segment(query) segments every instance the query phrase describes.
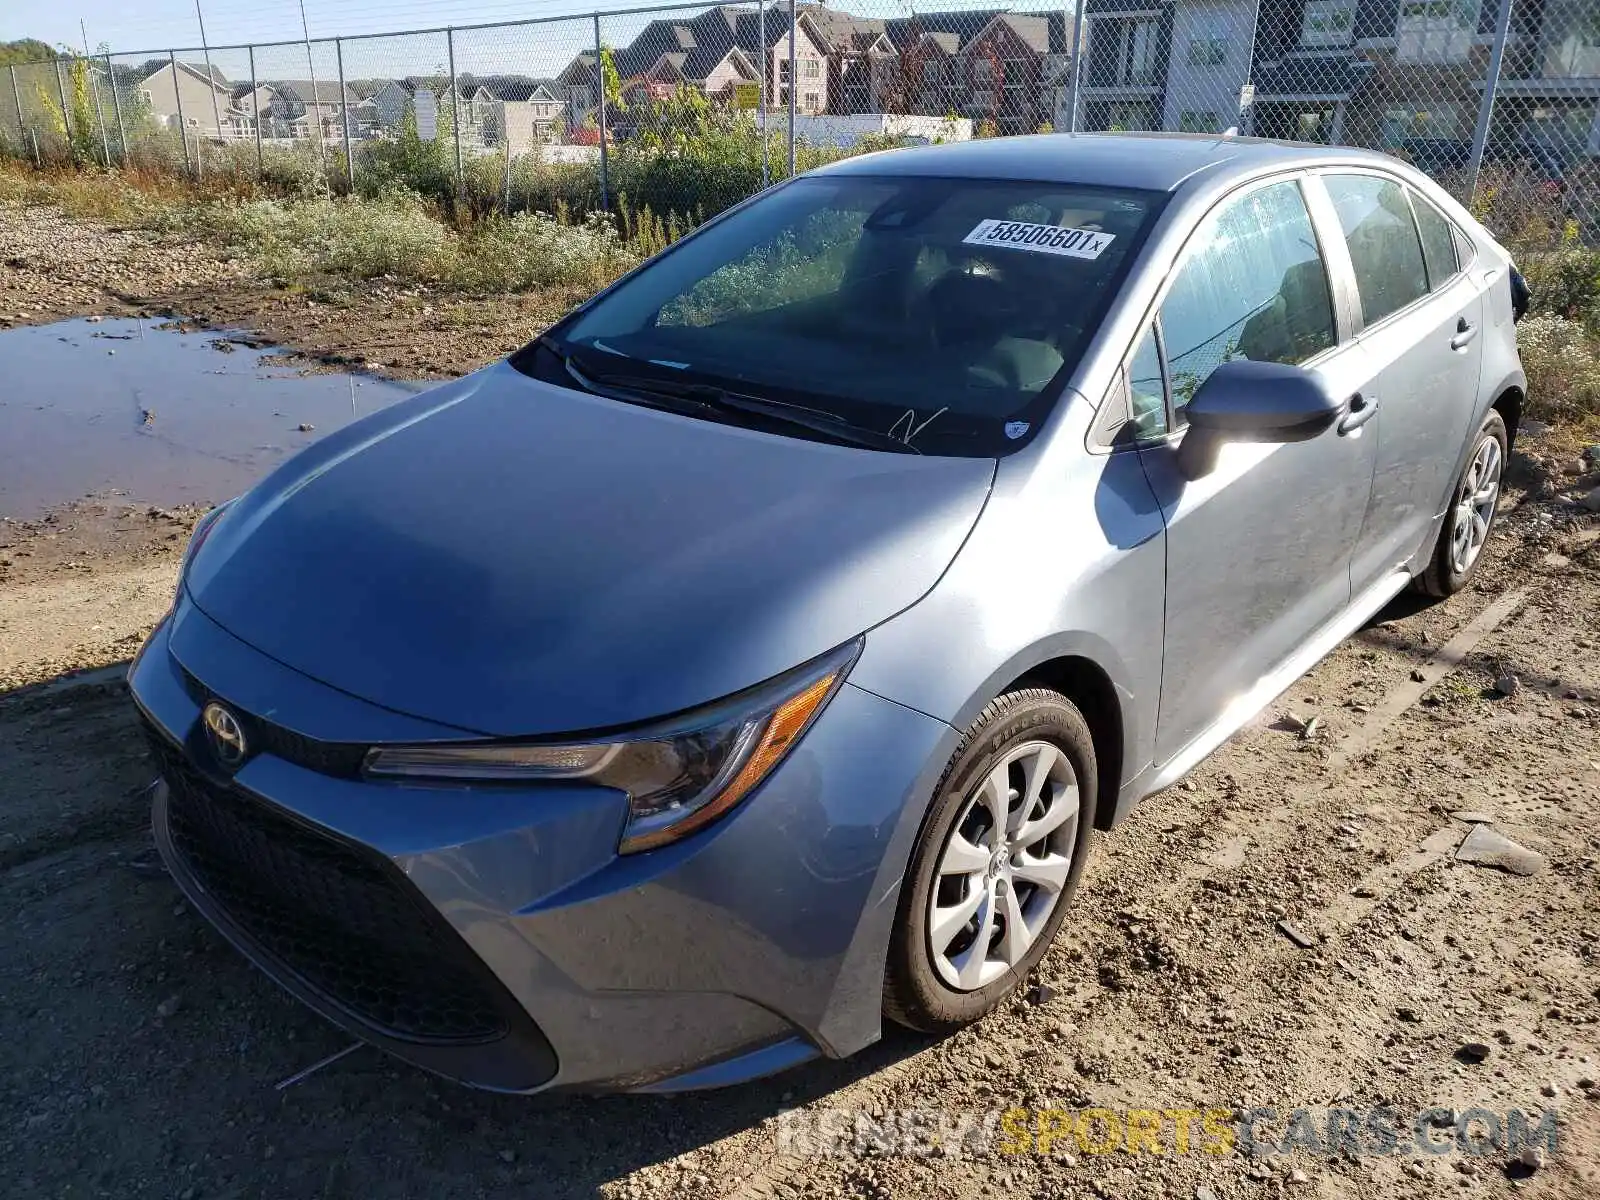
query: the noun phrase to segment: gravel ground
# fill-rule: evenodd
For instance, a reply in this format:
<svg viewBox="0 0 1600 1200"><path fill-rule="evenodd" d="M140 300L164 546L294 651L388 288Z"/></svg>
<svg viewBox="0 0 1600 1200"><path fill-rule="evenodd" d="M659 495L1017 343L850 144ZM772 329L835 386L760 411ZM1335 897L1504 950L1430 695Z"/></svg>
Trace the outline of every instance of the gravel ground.
<svg viewBox="0 0 1600 1200"><path fill-rule="evenodd" d="M850 1062L823 1062L731 1092L674 1098L500 1098L463 1091L364 1049L285 1091L273 1084L344 1046L343 1038L248 967L145 861L149 766L116 672L79 672L124 659L164 608L190 512L154 512L109 499L0 529L0 1013L0 1194L68 1196L732 1196L1263 1198L1272 1197L1600 1196L1600 827L1600 529L1559 473L1571 444L1526 454L1476 586L1443 605L1398 605L1331 656L1194 773L1099 841L1073 912L1029 993L986 1021L943 1041L896 1033ZM1007 1154L1005 1139L933 1156L888 1149L817 1157L778 1137L801 1122L936 1109L955 1119L1013 1107L1051 1109L1280 1111L1258 1128L1277 1137L1295 1107L1485 1108L1559 1114L1560 1151L1535 1165L1461 1154L1366 1157L1179 1152L1169 1124L1158 1155L1060 1138L1048 1153ZM1456 861L1471 811L1544 860L1531 877ZM464 365L504 348L493 333L462 338ZM0 310L16 306L5 275Z"/></svg>

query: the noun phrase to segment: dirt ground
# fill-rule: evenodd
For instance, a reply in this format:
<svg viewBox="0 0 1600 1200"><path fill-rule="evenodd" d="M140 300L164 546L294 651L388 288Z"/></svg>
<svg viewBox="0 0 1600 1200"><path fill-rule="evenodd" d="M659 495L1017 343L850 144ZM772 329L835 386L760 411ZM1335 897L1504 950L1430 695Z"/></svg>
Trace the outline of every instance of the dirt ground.
<svg viewBox="0 0 1600 1200"><path fill-rule="evenodd" d="M116 669L165 609L191 512L156 512L113 497L0 529L0 1195L59 1196L1083 1197L1217 1200L1600 1195L1600 522L1561 491L1571 445L1548 434L1525 443L1484 568L1472 589L1441 605L1398 604L1338 650L1178 787L1145 803L1119 831L1101 836L1070 917L1030 992L981 1024L941 1041L896 1032L852 1061L819 1063L733 1091L675 1098L494 1097L469 1092L362 1049L287 1090L273 1086L346 1042L243 962L147 863L147 761ZM954 1118L1014 1106L1035 1110L1389 1107L1408 1115L1433 1106L1558 1113L1561 1148L1535 1167L1461 1154L1366 1157L1176 1153L1170 1126L1161 1153L1093 1153L1068 1136L1047 1153L803 1155L779 1143L780 1115L939 1109ZM1545 859L1530 877L1455 860L1469 825L1467 811ZM432 360L468 366L505 348L493 331ZM343 351L395 362L394 348L348 340ZM18 305L11 275L0 275L0 313ZM258 319L233 318L281 338L270 308Z"/></svg>
<svg viewBox="0 0 1600 1200"><path fill-rule="evenodd" d="M580 297L564 294L476 295L379 280L357 283L335 278L291 286L255 277L241 265L194 241L74 221L50 209L0 204L0 329L85 315L177 317L220 328L248 328L295 352L288 360L305 369L356 367L397 378L426 379L457 377L525 343Z"/></svg>

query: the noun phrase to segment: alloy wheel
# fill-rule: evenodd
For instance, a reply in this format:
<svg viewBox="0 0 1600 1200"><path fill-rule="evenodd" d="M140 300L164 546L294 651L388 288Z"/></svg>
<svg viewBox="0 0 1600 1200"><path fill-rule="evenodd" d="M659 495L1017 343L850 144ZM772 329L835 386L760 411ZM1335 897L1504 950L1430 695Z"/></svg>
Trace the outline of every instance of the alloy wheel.
<svg viewBox="0 0 1600 1200"><path fill-rule="evenodd" d="M1486 541L1498 501L1503 460L1499 442L1493 437L1485 437L1480 444L1466 472L1457 496L1450 553L1451 568L1456 575L1464 575L1476 561Z"/></svg>
<svg viewBox="0 0 1600 1200"><path fill-rule="evenodd" d="M1048 923L1070 876L1080 810L1078 783L1070 761L1060 748L1045 741L1028 741L1008 750L970 793L940 852L929 909L928 932L933 964L944 985L962 992L979 990L1022 962Z"/></svg>

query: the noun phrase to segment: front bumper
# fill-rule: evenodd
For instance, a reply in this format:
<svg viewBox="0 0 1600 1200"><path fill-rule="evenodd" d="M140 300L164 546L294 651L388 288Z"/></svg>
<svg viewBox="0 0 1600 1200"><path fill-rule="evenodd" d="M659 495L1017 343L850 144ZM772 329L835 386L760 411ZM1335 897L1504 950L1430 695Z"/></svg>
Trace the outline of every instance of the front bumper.
<svg viewBox="0 0 1600 1200"><path fill-rule="evenodd" d="M180 886L236 946L303 1002L353 1033L418 1065L475 1086L516 1092L555 1088L671 1090L736 1082L821 1054L843 1056L878 1038L883 962L903 871L925 804L957 736L948 726L847 684L773 777L728 817L681 843L632 857L615 854L624 813L617 793L582 787L467 788L378 783L310 768L300 748L461 735L374 707L310 680L247 647L184 601L141 650L129 680L162 762L154 819L158 844ZM200 708L213 695L248 715L270 714L279 735L231 776L215 767L198 729Z"/></svg>

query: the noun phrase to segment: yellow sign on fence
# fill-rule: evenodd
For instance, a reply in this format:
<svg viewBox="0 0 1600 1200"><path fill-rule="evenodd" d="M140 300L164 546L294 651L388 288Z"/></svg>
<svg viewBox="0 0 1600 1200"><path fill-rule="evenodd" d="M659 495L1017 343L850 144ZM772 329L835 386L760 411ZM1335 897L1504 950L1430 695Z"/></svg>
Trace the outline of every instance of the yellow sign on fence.
<svg viewBox="0 0 1600 1200"><path fill-rule="evenodd" d="M740 110L755 110L759 108L761 90L759 82L739 82L734 84L734 95L736 108Z"/></svg>

